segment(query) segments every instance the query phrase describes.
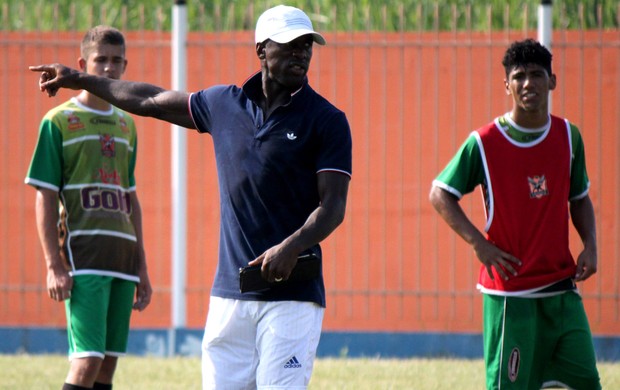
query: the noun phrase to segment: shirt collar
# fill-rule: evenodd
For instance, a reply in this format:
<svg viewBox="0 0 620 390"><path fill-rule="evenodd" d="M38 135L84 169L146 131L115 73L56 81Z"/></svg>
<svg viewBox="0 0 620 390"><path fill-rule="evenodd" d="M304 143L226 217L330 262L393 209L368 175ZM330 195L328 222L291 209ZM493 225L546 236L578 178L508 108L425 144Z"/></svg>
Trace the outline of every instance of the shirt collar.
<svg viewBox="0 0 620 390"><path fill-rule="evenodd" d="M259 101L259 94L262 94L262 73L258 71L247 79L242 86L242 89L248 98L255 102ZM308 84L308 79L309 78L305 77L304 81L299 89L295 91L291 94L291 103L293 99L297 100L297 96L303 95L303 91Z"/></svg>

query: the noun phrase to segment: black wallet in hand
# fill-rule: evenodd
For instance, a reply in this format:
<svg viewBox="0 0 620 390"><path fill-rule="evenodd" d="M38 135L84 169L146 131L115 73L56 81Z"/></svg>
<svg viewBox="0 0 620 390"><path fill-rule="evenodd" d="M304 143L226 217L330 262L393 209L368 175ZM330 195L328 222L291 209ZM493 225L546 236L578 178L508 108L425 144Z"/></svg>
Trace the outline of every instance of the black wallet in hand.
<svg viewBox="0 0 620 390"><path fill-rule="evenodd" d="M321 260L313 253L299 255L296 266L293 269L287 281L270 283L261 276L261 265L244 267L239 269L240 290L242 293L262 290L296 281L304 281L313 279L320 276Z"/></svg>

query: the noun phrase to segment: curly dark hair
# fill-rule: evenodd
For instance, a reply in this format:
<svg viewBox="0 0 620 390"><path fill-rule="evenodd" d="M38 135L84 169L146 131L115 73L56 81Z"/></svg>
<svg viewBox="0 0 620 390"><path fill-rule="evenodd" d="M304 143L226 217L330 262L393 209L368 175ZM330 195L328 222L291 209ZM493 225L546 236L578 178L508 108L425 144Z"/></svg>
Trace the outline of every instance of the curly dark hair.
<svg viewBox="0 0 620 390"><path fill-rule="evenodd" d="M529 38L524 40L513 42L509 48L507 49L503 58L502 63L505 69L506 77L515 67L524 66L531 64L539 65L545 69L550 77L552 74L552 68L551 64L552 60L552 55L548 49L534 39Z"/></svg>

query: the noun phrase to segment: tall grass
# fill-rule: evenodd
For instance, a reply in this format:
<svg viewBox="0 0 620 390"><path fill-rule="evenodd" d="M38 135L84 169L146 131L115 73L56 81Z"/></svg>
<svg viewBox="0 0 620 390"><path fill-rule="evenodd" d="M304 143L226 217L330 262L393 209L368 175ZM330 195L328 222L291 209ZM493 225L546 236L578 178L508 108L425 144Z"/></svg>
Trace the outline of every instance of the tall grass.
<svg viewBox="0 0 620 390"><path fill-rule="evenodd" d="M477 390L484 388L484 369L482 360L431 359L317 359L309 390L388 390L433 390L444 389ZM114 386L115 390L184 390L201 389L200 367L200 359L180 357L170 358L141 357L129 356L120 359ZM66 357L55 355L0 355L0 390L59 389L66 375L68 365ZM620 362L615 364L609 363L599 363L599 369L604 389L620 389Z"/></svg>
<svg viewBox="0 0 620 390"><path fill-rule="evenodd" d="M450 30L454 29L481 30L501 28L519 29L536 27L537 20L536 15L540 0L446 0L440 1L420 0L237 0L186 0L190 31L220 31L242 29L251 29L258 14L267 7L281 3L297 6L306 10L322 30L337 31L355 31L378 30L394 31L405 30ZM50 31L84 30L96 23L105 23L127 30L158 30L169 31L171 27L171 8L174 0L100 0L96 2L89 0L0 0L0 30ZM554 5L554 26L565 29L596 28L618 28L619 0L555 0Z"/></svg>

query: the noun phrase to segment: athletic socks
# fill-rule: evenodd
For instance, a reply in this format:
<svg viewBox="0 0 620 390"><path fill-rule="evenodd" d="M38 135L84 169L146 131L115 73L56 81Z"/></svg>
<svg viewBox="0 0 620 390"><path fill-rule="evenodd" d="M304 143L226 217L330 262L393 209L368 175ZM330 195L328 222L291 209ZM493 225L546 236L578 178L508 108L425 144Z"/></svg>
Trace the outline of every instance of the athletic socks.
<svg viewBox="0 0 620 390"><path fill-rule="evenodd" d="M64 382L62 389L63 390L91 390L91 388L84 387L76 385L65 383Z"/></svg>
<svg viewBox="0 0 620 390"><path fill-rule="evenodd" d="M112 384L104 384L96 382L92 388L89 388L65 383L62 388L62 390L112 390Z"/></svg>

